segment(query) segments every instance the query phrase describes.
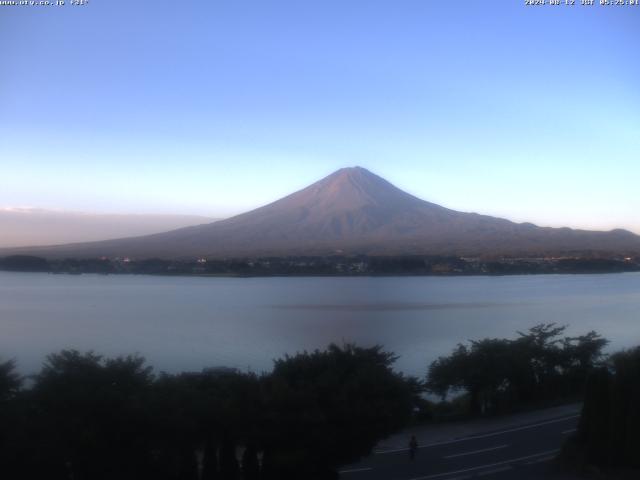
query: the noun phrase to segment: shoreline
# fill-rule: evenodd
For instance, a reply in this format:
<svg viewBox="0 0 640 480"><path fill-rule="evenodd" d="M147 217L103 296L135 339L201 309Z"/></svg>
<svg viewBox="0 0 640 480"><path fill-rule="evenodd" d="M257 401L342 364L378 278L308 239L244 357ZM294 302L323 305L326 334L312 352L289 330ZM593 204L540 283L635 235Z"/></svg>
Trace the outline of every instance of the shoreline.
<svg viewBox="0 0 640 480"><path fill-rule="evenodd" d="M40 271L0 269L0 272L11 273L32 273L54 275L66 275L70 276L85 275L108 276L142 276L196 278L395 278L418 277L441 278L459 278L480 277L484 278L497 277L538 276L573 276L586 275L590 276L640 273L640 269L620 271L574 271L552 272L524 272L502 273L452 273L440 274L390 273L334 274L322 273L314 274L310 273L290 274L265 274L213 273L209 274L191 273L159 273L137 272L111 272L107 273L95 272Z"/></svg>

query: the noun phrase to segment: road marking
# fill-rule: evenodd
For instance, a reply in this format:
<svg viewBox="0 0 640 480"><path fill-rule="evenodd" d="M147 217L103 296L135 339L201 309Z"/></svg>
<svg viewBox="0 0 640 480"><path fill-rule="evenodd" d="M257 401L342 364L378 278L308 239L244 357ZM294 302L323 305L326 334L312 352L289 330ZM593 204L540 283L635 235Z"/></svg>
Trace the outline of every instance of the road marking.
<svg viewBox="0 0 640 480"><path fill-rule="evenodd" d="M446 459L455 458L470 455L501 449L508 447L508 445L500 445L502 446L491 447L483 449L467 452L456 454L450 455L443 457Z"/></svg>
<svg viewBox="0 0 640 480"><path fill-rule="evenodd" d="M455 471L446 472L419 477L412 478L409 480L426 480L444 477L473 471L486 469L530 459L537 457L551 455L556 453L560 450L552 450L530 455L484 465Z"/></svg>
<svg viewBox="0 0 640 480"><path fill-rule="evenodd" d="M460 442L486 438L512 432L519 431L562 422L580 417L580 414L570 416L534 424L522 426L496 432L471 436L439 442L421 445L417 448L427 448L435 446L446 445ZM409 450L409 448L398 448L396 449L374 451L375 454L384 454L395 453Z"/></svg>
<svg viewBox="0 0 640 480"><path fill-rule="evenodd" d="M564 435L569 434L577 431L577 429L575 428L573 429L566 430L560 433Z"/></svg>
<svg viewBox="0 0 640 480"><path fill-rule="evenodd" d="M543 457L539 459L534 460L527 462L525 462L525 465L530 465L547 462L552 460L556 457L552 456L546 456L548 457Z"/></svg>
<svg viewBox="0 0 640 480"><path fill-rule="evenodd" d="M351 473L356 473L358 472L369 471L373 469L370 467L362 467L364 468L359 468L344 470L339 471L338 473L342 474Z"/></svg>
<svg viewBox="0 0 640 480"><path fill-rule="evenodd" d="M504 467L500 467L484 471L478 473L477 476L485 476L510 470L513 468L510 466L502 466Z"/></svg>

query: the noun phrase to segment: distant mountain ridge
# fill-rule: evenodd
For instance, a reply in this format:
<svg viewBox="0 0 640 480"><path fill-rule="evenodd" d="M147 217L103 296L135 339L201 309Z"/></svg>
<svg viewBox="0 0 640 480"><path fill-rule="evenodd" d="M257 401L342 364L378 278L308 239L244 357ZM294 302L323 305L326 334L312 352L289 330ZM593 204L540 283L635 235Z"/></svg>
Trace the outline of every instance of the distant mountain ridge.
<svg viewBox="0 0 640 480"><path fill-rule="evenodd" d="M206 257L213 258L348 254L383 255L505 255L522 256L576 254L640 254L640 236L624 230L614 230L605 232L543 227L472 213L458 212L420 199L401 190L382 178L361 167L341 169L305 188L267 205L225 220L139 237L45 248L16 249L10 253L27 253L49 257L76 257L81 258L126 256L134 258L183 258Z"/></svg>
<svg viewBox="0 0 640 480"><path fill-rule="evenodd" d="M25 246L63 244L74 242L87 242L151 234L199 224L210 223L215 220L209 217L190 215L150 214L113 214L55 210L27 207L1 207L0 212L0 248Z"/></svg>

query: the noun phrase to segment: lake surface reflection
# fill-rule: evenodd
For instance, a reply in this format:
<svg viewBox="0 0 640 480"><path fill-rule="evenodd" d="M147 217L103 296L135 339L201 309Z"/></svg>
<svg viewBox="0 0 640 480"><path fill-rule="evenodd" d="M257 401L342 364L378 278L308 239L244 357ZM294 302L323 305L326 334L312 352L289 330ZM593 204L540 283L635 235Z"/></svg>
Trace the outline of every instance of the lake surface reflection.
<svg viewBox="0 0 640 480"><path fill-rule="evenodd" d="M181 371L221 365L257 371L270 370L273 359L287 353L324 347L331 342L354 342L366 346L379 343L400 355L395 367L410 374L425 375L429 361L449 352L458 342L487 337L509 337L542 321L569 325L568 334L579 334L594 329L611 340L611 350L640 344L640 273L601 275L553 275L490 277L220 278L96 275L78 276L0 272L0 359L17 358L21 372L30 373L38 370L46 354L65 348L90 349L108 355L140 353L158 370Z"/></svg>

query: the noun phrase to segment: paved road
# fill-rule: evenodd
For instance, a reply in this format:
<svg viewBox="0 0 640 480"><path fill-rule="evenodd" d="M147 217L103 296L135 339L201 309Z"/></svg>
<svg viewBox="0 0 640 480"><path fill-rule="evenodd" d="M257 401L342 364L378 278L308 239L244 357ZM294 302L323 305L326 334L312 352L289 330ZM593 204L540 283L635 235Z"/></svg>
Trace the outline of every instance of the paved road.
<svg viewBox="0 0 640 480"><path fill-rule="evenodd" d="M485 431L455 439L423 443L419 431L416 435L420 444L414 461L410 461L408 448L399 445L395 448L382 448L359 463L342 469L340 476L342 480L459 480L475 478L481 478L501 480L514 479L522 480L548 478L567 478L561 475L556 476L552 472L550 461L554 458L569 434L575 431L578 420L577 408L572 412L566 412L561 416L538 418L535 422L506 425L502 429ZM409 433L405 438L408 445Z"/></svg>

